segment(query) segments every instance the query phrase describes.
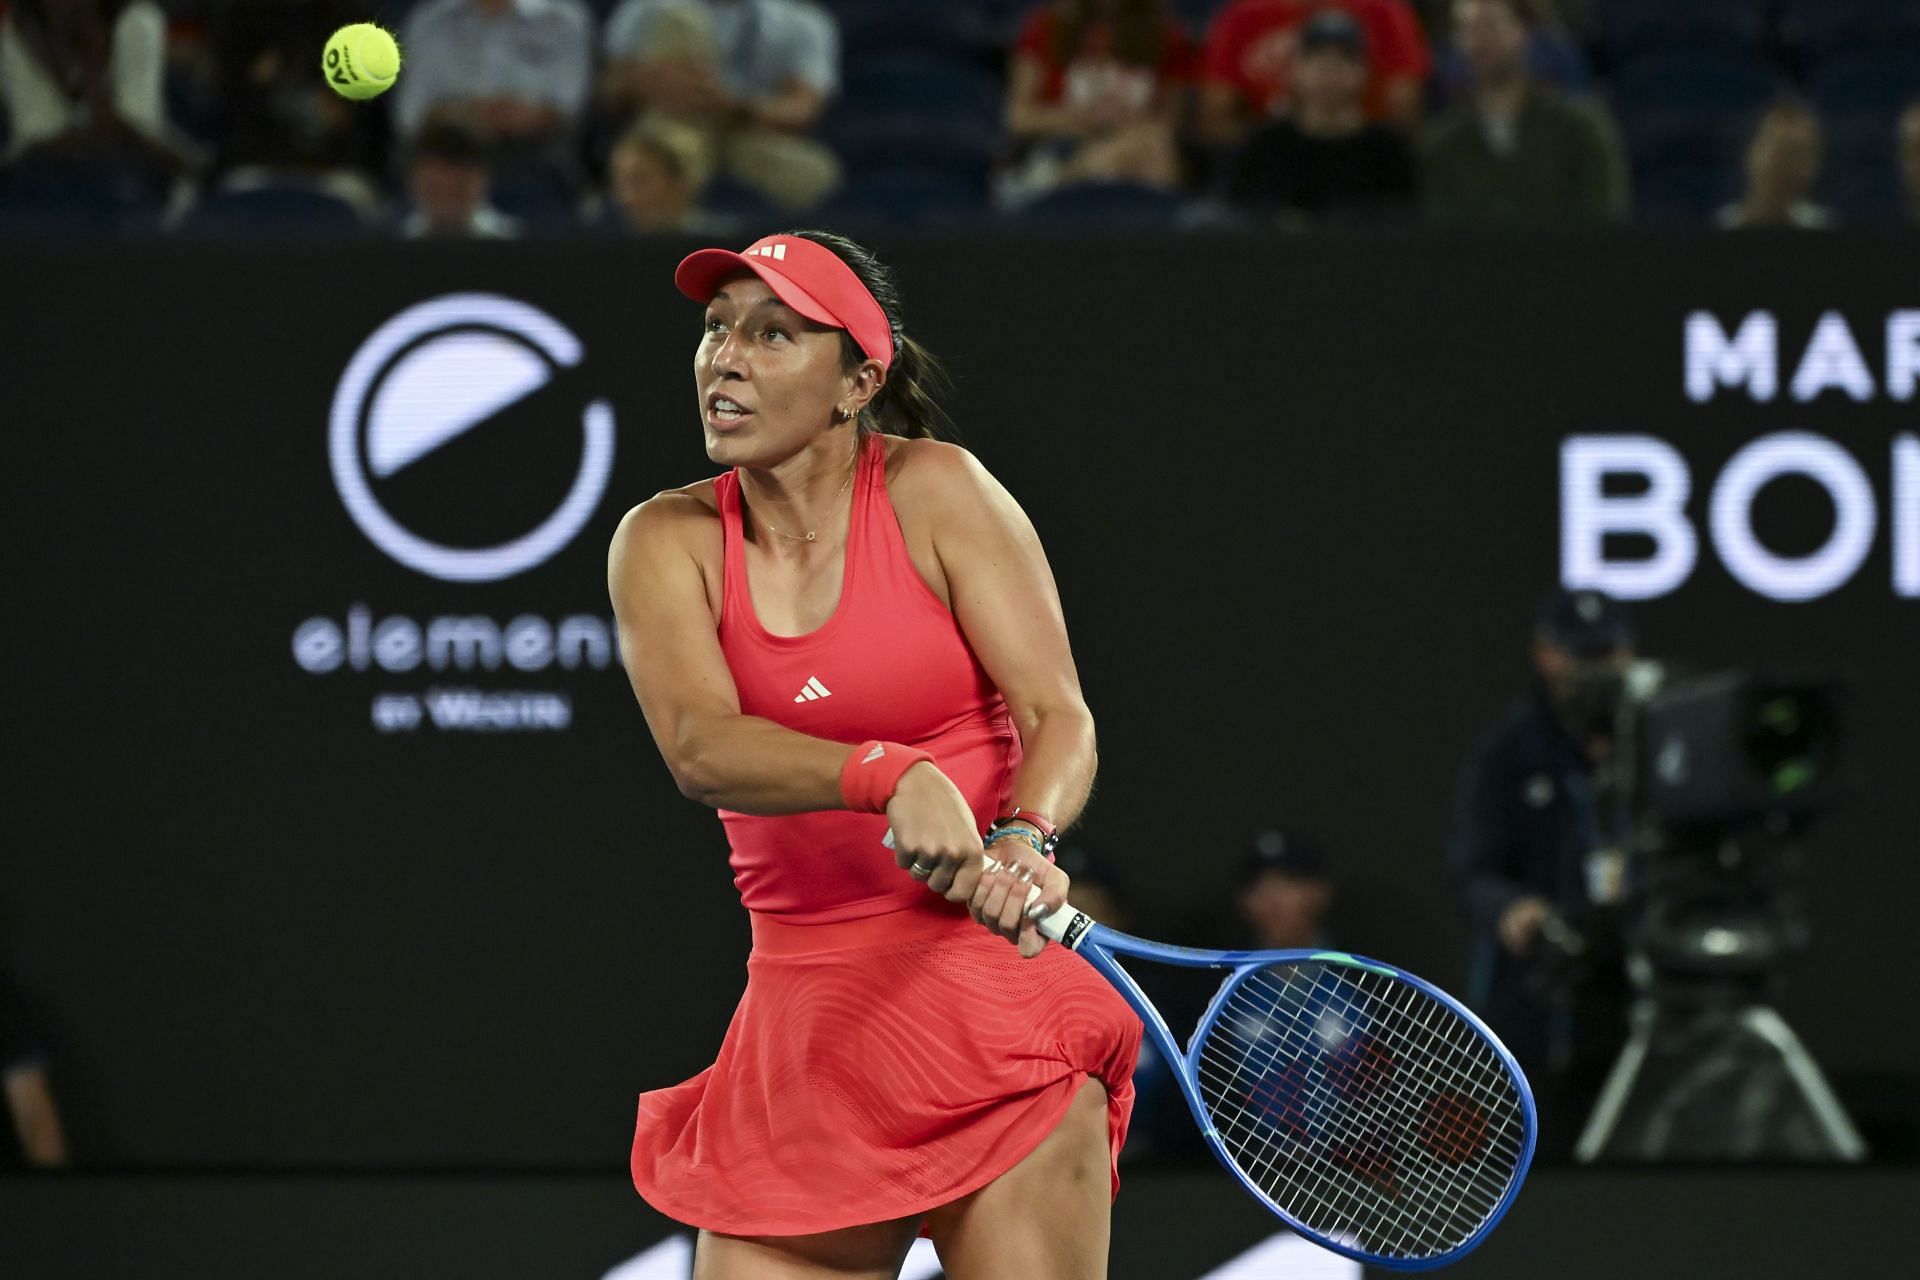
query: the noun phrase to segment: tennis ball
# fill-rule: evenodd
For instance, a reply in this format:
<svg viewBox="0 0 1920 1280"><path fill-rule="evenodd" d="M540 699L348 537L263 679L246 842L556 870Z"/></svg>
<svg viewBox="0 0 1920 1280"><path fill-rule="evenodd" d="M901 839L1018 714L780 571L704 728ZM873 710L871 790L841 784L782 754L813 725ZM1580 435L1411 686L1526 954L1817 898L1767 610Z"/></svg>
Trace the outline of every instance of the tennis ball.
<svg viewBox="0 0 1920 1280"><path fill-rule="evenodd" d="M400 69L401 55L394 37L381 27L370 23L357 23L338 29L327 41L323 56L323 73L336 93L349 99L364 100L374 98L392 86Z"/></svg>

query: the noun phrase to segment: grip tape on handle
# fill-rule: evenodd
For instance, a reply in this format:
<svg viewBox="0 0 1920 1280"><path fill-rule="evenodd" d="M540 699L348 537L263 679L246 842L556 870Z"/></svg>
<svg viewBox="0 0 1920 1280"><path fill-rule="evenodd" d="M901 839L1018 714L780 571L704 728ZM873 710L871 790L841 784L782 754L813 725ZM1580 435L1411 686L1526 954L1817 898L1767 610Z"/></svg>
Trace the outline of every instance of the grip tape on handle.
<svg viewBox="0 0 1920 1280"><path fill-rule="evenodd" d="M1055 942L1062 942L1075 916L1081 914L1069 903L1063 903L1061 907L1038 918L1037 927L1043 936ZM1042 894L1041 886L1034 884L1026 897L1025 906L1029 918L1034 917L1038 900ZM1006 867L983 851L983 870L991 872ZM891 851L897 847L890 827L882 838L882 845Z"/></svg>

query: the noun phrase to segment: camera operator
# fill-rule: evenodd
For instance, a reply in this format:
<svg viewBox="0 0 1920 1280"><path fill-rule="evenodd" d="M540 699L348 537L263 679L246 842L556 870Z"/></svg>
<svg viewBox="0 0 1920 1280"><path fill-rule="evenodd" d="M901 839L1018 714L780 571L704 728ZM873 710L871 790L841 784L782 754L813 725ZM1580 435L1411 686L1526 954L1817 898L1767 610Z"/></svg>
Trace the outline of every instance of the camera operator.
<svg viewBox="0 0 1920 1280"><path fill-rule="evenodd" d="M1541 1154L1568 1154L1625 1036L1628 990L1619 938L1618 906L1625 887L1624 831L1608 794L1607 776L1624 675L1634 655L1634 636L1624 605L1597 591L1560 589L1549 595L1541 610L1532 645L1533 678L1529 692L1477 749L1463 772L1447 853L1449 875L1476 940L1469 1001L1508 1046L1532 1082L1540 1113Z"/></svg>

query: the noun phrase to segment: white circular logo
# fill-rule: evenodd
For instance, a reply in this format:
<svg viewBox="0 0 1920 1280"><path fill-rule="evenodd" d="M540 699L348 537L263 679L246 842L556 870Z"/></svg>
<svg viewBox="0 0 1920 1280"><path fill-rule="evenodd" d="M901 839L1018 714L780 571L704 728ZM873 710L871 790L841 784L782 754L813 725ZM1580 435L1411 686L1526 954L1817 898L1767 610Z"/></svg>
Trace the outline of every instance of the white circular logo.
<svg viewBox="0 0 1920 1280"><path fill-rule="evenodd" d="M421 573L448 581L481 582L501 580L540 565L569 543L597 509L610 476L614 447L613 413L606 399L593 401L582 413L583 442L578 471L561 505L532 531L500 545L478 548L449 547L424 538L397 522L372 493L371 479L384 479L478 426L548 383L557 370L579 364L582 344L567 328L541 310L510 298L478 293L449 295L411 307L385 323L355 352L336 390L330 413L329 456L335 484L349 514L367 537L393 559Z"/></svg>

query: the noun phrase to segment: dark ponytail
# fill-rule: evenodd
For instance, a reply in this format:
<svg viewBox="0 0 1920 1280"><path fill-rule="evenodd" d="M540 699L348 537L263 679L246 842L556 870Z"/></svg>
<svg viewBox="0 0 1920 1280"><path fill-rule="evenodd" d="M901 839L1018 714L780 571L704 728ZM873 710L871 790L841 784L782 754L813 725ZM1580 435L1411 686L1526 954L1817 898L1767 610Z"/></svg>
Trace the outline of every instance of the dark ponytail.
<svg viewBox="0 0 1920 1280"><path fill-rule="evenodd" d="M884 385L861 414L860 431L891 434L911 438L948 438L953 434L951 422L938 400L951 390L951 381L939 359L903 331L899 293L890 270L862 245L832 232L806 229L779 233L813 242L828 249L845 262L880 305L888 321L894 346L893 357ZM849 372L868 359L849 333L842 332L843 365Z"/></svg>

